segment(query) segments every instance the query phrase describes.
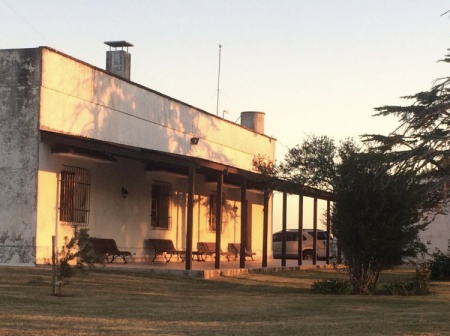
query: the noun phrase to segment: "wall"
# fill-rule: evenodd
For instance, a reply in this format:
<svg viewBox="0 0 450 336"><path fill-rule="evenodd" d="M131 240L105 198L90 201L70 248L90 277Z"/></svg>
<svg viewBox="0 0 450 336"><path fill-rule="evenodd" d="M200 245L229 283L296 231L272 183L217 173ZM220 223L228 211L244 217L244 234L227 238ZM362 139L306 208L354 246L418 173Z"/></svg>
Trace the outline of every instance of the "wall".
<svg viewBox="0 0 450 336"><path fill-rule="evenodd" d="M434 221L430 224L426 230L420 233L420 237L422 242L426 245L430 254L434 253L438 249L445 254L446 252L450 253L450 214L440 214L436 216ZM448 207L447 211L450 210Z"/></svg>
<svg viewBox="0 0 450 336"><path fill-rule="evenodd" d="M40 125L41 129L88 137L119 144L197 157L252 171L252 160L255 155L263 155L273 160L275 153L275 142L273 138L258 134L241 126L154 92L145 88L120 79L86 64L44 47L43 52L43 71ZM190 140L193 136L201 138L198 145L191 145Z"/></svg>
<svg viewBox="0 0 450 336"><path fill-rule="evenodd" d="M41 66L39 49L23 49L21 50L0 50L0 264L16 265L21 264L33 264L35 253L34 249L36 214L36 193L38 158L38 145L39 141L38 120L40 73Z"/></svg>

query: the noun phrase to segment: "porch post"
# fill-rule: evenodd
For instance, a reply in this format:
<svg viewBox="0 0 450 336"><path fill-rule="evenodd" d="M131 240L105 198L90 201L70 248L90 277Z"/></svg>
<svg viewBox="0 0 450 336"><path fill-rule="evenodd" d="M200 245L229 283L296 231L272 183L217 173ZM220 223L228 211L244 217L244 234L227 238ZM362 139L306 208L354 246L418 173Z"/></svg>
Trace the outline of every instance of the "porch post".
<svg viewBox="0 0 450 336"><path fill-rule="evenodd" d="M192 264L192 248L193 226L193 215L194 197L195 187L194 189L195 179L195 175L196 169L192 166L189 167L188 188L187 214L186 244L186 261L185 266L186 270L191 270Z"/></svg>
<svg viewBox="0 0 450 336"><path fill-rule="evenodd" d="M313 250L314 252L313 265L316 265L317 263L317 209L318 201L317 197L314 197L314 201L313 218Z"/></svg>
<svg viewBox="0 0 450 336"><path fill-rule="evenodd" d="M287 220L287 193L283 192L282 216L282 266L286 266L286 240Z"/></svg>
<svg viewBox="0 0 450 336"><path fill-rule="evenodd" d="M240 258L240 268L245 268L245 250L247 242L247 208L246 191L247 187L246 185L246 181L243 177L241 184L241 235Z"/></svg>
<svg viewBox="0 0 450 336"><path fill-rule="evenodd" d="M330 236L331 220L330 215L331 209L330 200L327 200L327 215L326 219L327 227L327 235L326 252L326 264L329 264L330 262L330 244L331 244L330 240Z"/></svg>
<svg viewBox="0 0 450 336"><path fill-rule="evenodd" d="M215 269L220 269L220 262L221 240L221 235L222 213L222 206L223 202L222 198L223 176L222 172L218 175L217 186L216 209L216 224L215 222L216 230L216 246L215 257L216 255L215 262Z"/></svg>
<svg viewBox="0 0 450 336"><path fill-rule="evenodd" d="M268 242L268 229L269 207L269 202L270 194L267 188L264 192L264 207L263 212L264 210L263 217L263 244L262 263L262 267L267 267L267 256L268 250L267 246Z"/></svg>
<svg viewBox="0 0 450 336"><path fill-rule="evenodd" d="M299 195L298 220L298 233L299 231L298 238L298 265L302 265L303 257L303 204L304 198L303 200L303 195Z"/></svg>

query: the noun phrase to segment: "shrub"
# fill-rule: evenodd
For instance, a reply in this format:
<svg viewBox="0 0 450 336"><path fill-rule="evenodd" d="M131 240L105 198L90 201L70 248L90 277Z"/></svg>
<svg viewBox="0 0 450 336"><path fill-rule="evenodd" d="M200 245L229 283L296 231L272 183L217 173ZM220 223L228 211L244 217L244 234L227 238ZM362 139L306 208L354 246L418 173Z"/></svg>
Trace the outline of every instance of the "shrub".
<svg viewBox="0 0 450 336"><path fill-rule="evenodd" d="M397 281L390 282L390 284L383 287L392 295L410 296L415 295L425 295L430 294L429 286L429 277L430 271L426 268L418 268L415 275L409 280L401 282Z"/></svg>
<svg viewBox="0 0 450 336"><path fill-rule="evenodd" d="M35 276L28 280L28 284L33 285L45 285L45 282L42 276Z"/></svg>
<svg viewBox="0 0 450 336"><path fill-rule="evenodd" d="M433 259L429 262L430 276L430 280L450 280L450 255L444 255L440 250L432 254Z"/></svg>
<svg viewBox="0 0 450 336"><path fill-rule="evenodd" d="M72 238L64 237L64 244L61 250L58 254L57 264L56 267L57 273L56 277L58 282L54 284L59 286L59 292L61 292L61 287L69 282L69 279L78 271L82 271L84 268L84 264L90 266L97 261L97 258L93 252L92 245L90 241L90 237L88 231L85 227L79 230L75 229L74 235Z"/></svg>
<svg viewBox="0 0 450 336"><path fill-rule="evenodd" d="M324 280L315 282L311 285L311 289L312 293L319 294L325 294L346 295L350 294L354 291L351 284L348 280L334 279L328 279Z"/></svg>

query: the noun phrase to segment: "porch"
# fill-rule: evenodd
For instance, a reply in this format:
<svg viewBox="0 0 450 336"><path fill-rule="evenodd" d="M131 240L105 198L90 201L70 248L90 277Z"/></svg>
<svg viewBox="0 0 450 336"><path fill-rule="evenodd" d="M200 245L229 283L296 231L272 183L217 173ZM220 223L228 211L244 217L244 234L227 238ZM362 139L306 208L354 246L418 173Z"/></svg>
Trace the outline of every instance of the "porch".
<svg viewBox="0 0 450 336"><path fill-rule="evenodd" d="M119 261L110 264L100 265L96 264L95 268L102 268L108 270L114 270L127 271L141 273L169 274L194 278L209 279L221 276L234 276L255 273L265 273L287 271L292 271L315 268L332 268L333 264L328 264L324 261L317 261L315 265L313 261L302 261L302 265L298 265L298 261L292 259L286 260L286 265L283 267L281 259L269 259L267 263L267 267L261 267L261 258L255 258L255 260L247 260L244 268L240 268L240 259L220 262L220 269L215 269L215 261L209 259L204 262L193 260L191 270L186 270L185 262L174 259L167 263L163 259L152 262L133 262L123 263Z"/></svg>
<svg viewBox="0 0 450 336"><path fill-rule="evenodd" d="M318 200L324 200L327 206L326 221L327 231L330 232L330 205L334 195L330 193L257 173L199 159L111 144L99 141L42 131L42 150L53 163L54 169L53 183L61 179L60 164L73 166L82 164L92 172L96 187L93 191L91 202L97 206L86 212L92 219L92 226L86 222L92 237L115 239L120 249L130 251L139 263L139 268L157 269L200 272L206 277L226 271L230 273L248 269L298 266L298 261L271 260L272 225L272 191L282 192L282 230L287 231L287 195L298 195L298 227L301 232L304 226L303 220L304 198L313 199L313 218L309 224L316 232L318 224ZM188 257L193 254L196 244L201 241L212 242L223 248L230 242L240 244L242 256L247 248L257 253L259 260L254 261L239 259L235 261L213 260L203 263L188 258L186 262L180 263L173 261L168 264L162 262L162 267L154 267L158 262L146 266L148 254L142 242L149 238L171 239L176 249L185 250ZM160 206L171 223L164 227L154 227L153 218L157 211L158 200L162 204L162 194L167 195L165 206ZM55 222L54 232L58 232L60 241L65 234L70 235L69 231L64 231L58 221L59 209L45 213L54 213L52 220L41 220L44 225ZM114 163L99 163L98 154L114 158ZM169 185L168 192L157 195L153 188ZM56 193L52 192L50 204L57 204ZM299 251L303 251L302 240L299 240ZM49 180L44 180L41 185L49 186ZM286 253L286 242L283 242L283 253ZM58 190L58 185L54 184L53 190ZM314 239L314 250L318 242ZM50 224L47 231L53 231ZM320 261L314 260L313 265Z"/></svg>

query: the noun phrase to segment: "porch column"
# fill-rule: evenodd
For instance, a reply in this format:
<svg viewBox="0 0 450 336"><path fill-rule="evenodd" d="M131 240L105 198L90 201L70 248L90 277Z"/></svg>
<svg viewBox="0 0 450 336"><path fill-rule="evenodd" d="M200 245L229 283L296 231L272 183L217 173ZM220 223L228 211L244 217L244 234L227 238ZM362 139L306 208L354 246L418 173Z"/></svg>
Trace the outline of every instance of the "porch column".
<svg viewBox="0 0 450 336"><path fill-rule="evenodd" d="M304 202L303 195L299 195L298 218L298 233L299 231L298 238L298 265L302 265L303 257L303 204Z"/></svg>
<svg viewBox="0 0 450 336"><path fill-rule="evenodd" d="M217 183L216 209L216 221L215 225L216 233L216 247L215 256L216 254L215 263L215 269L220 269L220 262L221 240L221 236L222 214L222 206L223 202L222 197L223 179L223 175L221 172L218 176Z"/></svg>
<svg viewBox="0 0 450 336"><path fill-rule="evenodd" d="M327 200L327 215L326 219L327 227L327 237L328 237L326 245L326 264L329 264L330 262L330 243L331 245L330 238L331 219L330 216L331 208L331 204L330 200Z"/></svg>
<svg viewBox="0 0 450 336"><path fill-rule="evenodd" d="M282 266L286 266L286 240L287 220L287 193L283 192L282 216Z"/></svg>
<svg viewBox="0 0 450 336"><path fill-rule="evenodd" d="M188 188L187 214L186 242L186 251L185 270L191 270L192 264L192 248L193 226L193 215L194 197L195 187L194 189L195 181L195 175L196 171L195 167L191 166L189 167Z"/></svg>
<svg viewBox="0 0 450 336"><path fill-rule="evenodd" d="M264 207L263 212L264 210L263 217L263 244L262 263L262 267L267 267L267 261L268 255L267 257L268 250L267 246L268 242L268 234L269 204L270 192L266 189L264 192Z"/></svg>
<svg viewBox="0 0 450 336"><path fill-rule="evenodd" d="M247 243L247 206L246 191L247 187L246 185L246 181L243 177L241 184L241 235L240 258L240 268L245 268L245 250Z"/></svg>
<svg viewBox="0 0 450 336"><path fill-rule="evenodd" d="M317 263L317 209L318 201L317 197L314 197L314 201L313 218L313 250L314 252L313 265L316 265Z"/></svg>

